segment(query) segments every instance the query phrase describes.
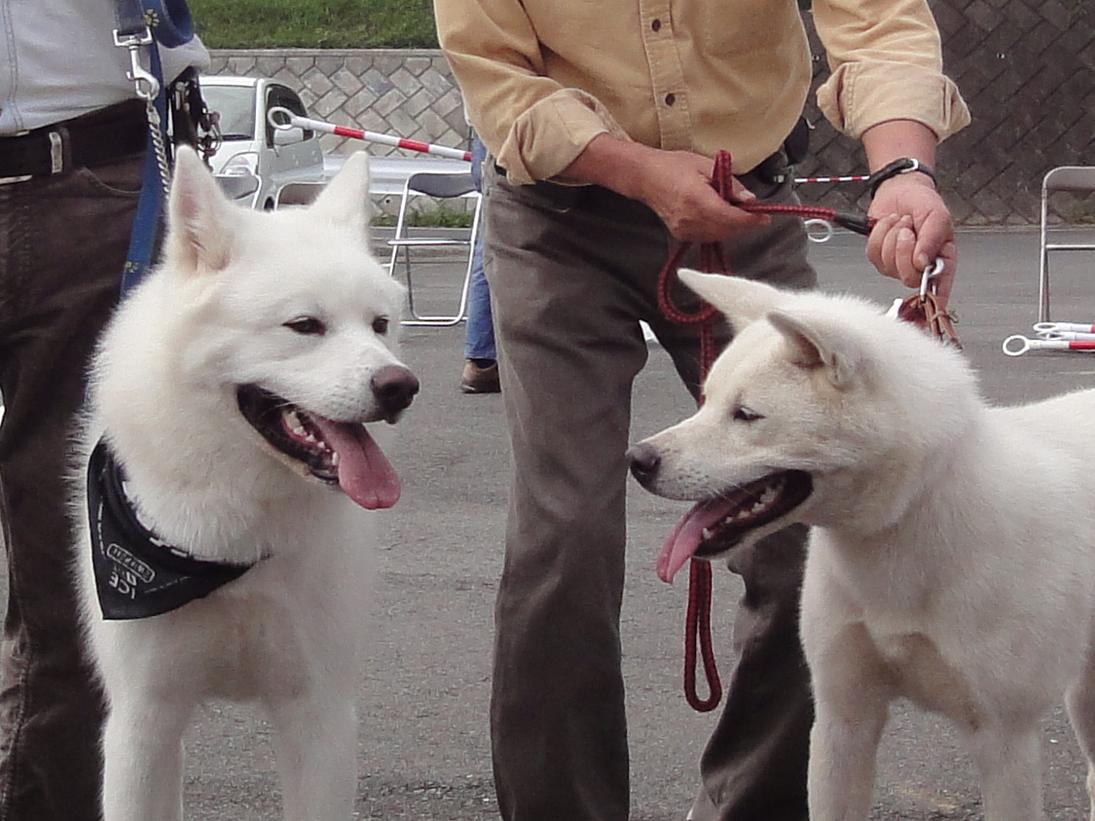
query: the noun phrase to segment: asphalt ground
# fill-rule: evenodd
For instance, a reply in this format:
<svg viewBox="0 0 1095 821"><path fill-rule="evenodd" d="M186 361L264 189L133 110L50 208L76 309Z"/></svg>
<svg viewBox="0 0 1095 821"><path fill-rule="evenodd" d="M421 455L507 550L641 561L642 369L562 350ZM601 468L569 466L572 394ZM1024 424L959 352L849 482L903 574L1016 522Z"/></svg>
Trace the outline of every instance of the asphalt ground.
<svg viewBox="0 0 1095 821"><path fill-rule="evenodd" d="M493 600L500 568L509 465L500 396L460 394L463 328L406 328L404 358L420 377L423 391L400 427L399 444L390 455L404 482L403 499L386 517L377 599L361 606L361 626L373 644L360 684L359 794L356 818L461 821L496 818L487 723ZM687 584L664 585L653 574L655 552L685 505L650 496L630 482L630 535L622 629L630 734L634 821L680 821L695 791L698 757L716 716L693 713L681 696L682 640ZM1038 353L1012 359L999 351L1004 336L1028 331L1036 317L1038 232L1020 229L962 233L959 285L952 298L966 352L980 373L985 397L1009 405L1095 384L1095 355ZM186 818L201 821L256 821L280 817L280 801L267 724L248 706L217 704L202 709L187 739ZM979 793L971 763L945 722L898 704L881 747L873 820L981 819ZM1061 709L1045 720L1042 735L1048 818L1056 821L1086 818L1085 768ZM824 289L859 293L887 304L906 291L877 275L863 257L862 238L839 233L828 243L810 248ZM653 345L649 363L635 385L633 438L640 438L682 418L692 407L664 352ZM1095 323L1095 255L1071 254L1054 258L1054 319ZM728 644L733 611L743 588L736 576L716 568L714 630L720 669L728 675L734 661ZM461 265L451 260L422 264L415 279L421 308L444 307L455 300Z"/></svg>

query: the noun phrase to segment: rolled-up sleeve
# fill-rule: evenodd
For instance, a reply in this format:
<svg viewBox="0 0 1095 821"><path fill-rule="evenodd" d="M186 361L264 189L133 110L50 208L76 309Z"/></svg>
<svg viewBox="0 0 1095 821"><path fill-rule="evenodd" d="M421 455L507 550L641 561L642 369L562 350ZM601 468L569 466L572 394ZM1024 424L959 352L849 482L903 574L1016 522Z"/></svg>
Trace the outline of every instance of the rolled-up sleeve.
<svg viewBox="0 0 1095 821"><path fill-rule="evenodd" d="M627 139L624 132L601 103L592 96L577 89L566 88L543 75L543 60L536 34L518 0L435 0L434 7L440 43L464 96L469 118L483 141L513 183L524 184L555 177L571 164L594 137L604 132Z"/></svg>
<svg viewBox="0 0 1095 821"><path fill-rule="evenodd" d="M943 74L941 46L938 30L926 0L814 0L813 12L819 36L826 50L832 75L817 91L818 106L835 128L856 139L865 131L881 122L902 119L918 121L933 131L941 141L970 123L969 111L955 84Z"/></svg>

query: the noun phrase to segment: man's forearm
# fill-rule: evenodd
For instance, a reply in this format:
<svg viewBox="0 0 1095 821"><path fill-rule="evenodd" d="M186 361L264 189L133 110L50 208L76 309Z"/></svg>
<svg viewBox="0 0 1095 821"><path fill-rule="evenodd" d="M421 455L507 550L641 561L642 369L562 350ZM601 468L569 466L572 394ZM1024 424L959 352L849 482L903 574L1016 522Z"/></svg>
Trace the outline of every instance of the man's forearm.
<svg viewBox="0 0 1095 821"><path fill-rule="evenodd" d="M896 159L907 157L916 159L934 168L937 137L933 131L919 122L911 120L890 120L874 126L863 133L862 140L867 156L870 171L875 171Z"/></svg>
<svg viewBox="0 0 1095 821"><path fill-rule="evenodd" d="M628 141L604 133L595 137L569 166L559 176L560 181L573 184L587 184L598 185L630 198L641 199L642 170L649 163L656 161L656 150L640 143Z"/></svg>

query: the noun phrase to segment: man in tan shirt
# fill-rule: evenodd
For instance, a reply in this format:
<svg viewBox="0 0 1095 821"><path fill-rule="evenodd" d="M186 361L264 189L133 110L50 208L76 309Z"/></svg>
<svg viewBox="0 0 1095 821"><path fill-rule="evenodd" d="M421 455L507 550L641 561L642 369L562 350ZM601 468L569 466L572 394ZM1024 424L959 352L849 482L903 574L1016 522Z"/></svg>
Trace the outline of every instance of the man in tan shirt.
<svg viewBox="0 0 1095 821"><path fill-rule="evenodd" d="M799 221L749 214L724 202L709 185L715 151L732 152L738 197L794 202L783 144L802 112L811 80L811 56L795 0L692 0L434 0L440 41L463 91L472 121L497 164L487 175L487 269L494 300L504 398L516 466L498 601L491 715L496 787L502 816L513 821L624 821L629 815L628 761L619 632L625 536L624 500L631 386L647 355L638 320L651 324L692 394L698 393L696 329L671 325L658 314L654 283L672 240L721 241L734 273L793 288L815 285ZM925 0L814 0L813 14L833 71L817 97L825 114L842 132L861 139L877 184L870 212L880 220L867 242L867 257L882 273L914 286L935 256L946 262L941 294L946 299L955 270L954 227L931 174L937 143L968 123L967 107L942 71L939 37ZM722 717L701 759L702 785L691 816L726 821L806 821L805 770L812 710L806 669L797 640L797 595L802 573L804 530L794 526L730 558L746 584L733 635L739 657Z"/></svg>

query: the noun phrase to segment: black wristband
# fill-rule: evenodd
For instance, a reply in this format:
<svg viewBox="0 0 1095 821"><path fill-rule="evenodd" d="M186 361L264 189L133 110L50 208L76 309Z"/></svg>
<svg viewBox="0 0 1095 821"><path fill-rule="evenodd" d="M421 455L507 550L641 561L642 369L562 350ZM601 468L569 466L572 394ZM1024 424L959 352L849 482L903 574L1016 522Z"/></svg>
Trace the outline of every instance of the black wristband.
<svg viewBox="0 0 1095 821"><path fill-rule="evenodd" d="M918 160L911 158L900 158L889 163L880 169L871 174L867 182L872 200L877 189L884 181L901 174L917 172L925 174L931 179L933 186L937 185L936 177L932 169Z"/></svg>

